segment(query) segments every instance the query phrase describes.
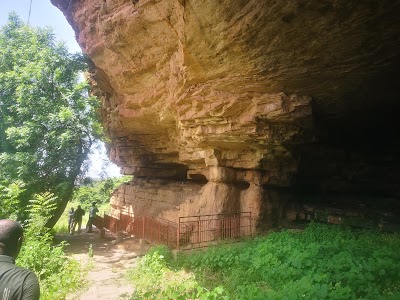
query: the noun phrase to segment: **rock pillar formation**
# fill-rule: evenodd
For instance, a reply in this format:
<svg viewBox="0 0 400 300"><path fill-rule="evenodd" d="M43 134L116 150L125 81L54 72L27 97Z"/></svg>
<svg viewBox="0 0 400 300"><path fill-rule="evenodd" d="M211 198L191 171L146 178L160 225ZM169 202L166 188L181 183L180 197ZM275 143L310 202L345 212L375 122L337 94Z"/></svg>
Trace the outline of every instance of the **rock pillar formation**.
<svg viewBox="0 0 400 300"><path fill-rule="evenodd" d="M51 0L64 14L74 29L79 44L92 62L92 86L102 102L103 122L111 142L109 148L110 158L122 168L122 173L134 175L133 181L120 187L113 195L112 204L131 207L137 214L151 214L174 220L179 216L246 211L251 211L260 228L276 225L283 219L307 218L307 212L316 208L308 202L323 203L328 215L343 204L357 207L355 211L363 210L372 196L384 197L398 209L400 190L394 182L400 178L399 158L394 156L400 145L393 135L399 122L394 112L400 102L395 100L399 94L399 1L296 0L292 1L252 0L219 1L215 0ZM390 138L390 146L383 145Z"/></svg>

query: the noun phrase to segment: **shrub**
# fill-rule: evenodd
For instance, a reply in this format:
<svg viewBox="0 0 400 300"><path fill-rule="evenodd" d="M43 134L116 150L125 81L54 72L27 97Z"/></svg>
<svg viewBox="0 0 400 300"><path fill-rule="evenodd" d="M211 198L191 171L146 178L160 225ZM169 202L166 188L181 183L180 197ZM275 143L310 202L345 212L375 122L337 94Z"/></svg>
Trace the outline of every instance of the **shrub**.
<svg viewBox="0 0 400 300"><path fill-rule="evenodd" d="M312 223L303 233L285 231L277 233L273 233L266 237L257 238L253 241L242 245L214 248L196 255L182 256L179 263L183 266L193 265L196 272L207 269L217 274L225 274L220 277L231 296L241 294L241 299L254 299L257 294L263 299L375 299L380 295L391 295L400 292L400 255L398 251L400 244L399 234L386 234L368 231L353 231L349 228Z"/></svg>
<svg viewBox="0 0 400 300"><path fill-rule="evenodd" d="M211 247L204 251L196 251L189 253L182 252L178 258L167 263L156 250L146 255L137 270L130 272L138 275L130 277L138 288L134 299L149 299L145 296L156 292L160 299L272 299L276 300L283 299L395 299L400 296L400 234L391 234L369 231L354 230L344 227L311 223L304 232L281 231L241 243Z"/></svg>
<svg viewBox="0 0 400 300"><path fill-rule="evenodd" d="M30 214L30 219L25 229L24 238L24 243L17 261L17 264L30 269L36 273L39 279L41 288L41 300L64 299L67 294L82 287L82 279L84 274L78 262L67 257L64 252L65 241L58 245L53 245L53 238L48 229L44 226L53 209L55 208L54 203L57 199L50 193L47 193L35 196L30 202L29 210Z"/></svg>
<svg viewBox="0 0 400 300"><path fill-rule="evenodd" d="M165 246L159 246L151 249L139 262L138 266L128 271L128 277L135 285L135 293L132 295L131 300L140 299L169 299L173 300L196 299L222 299L223 288L218 287L210 291L201 286L196 280L195 276L183 270L175 271L169 269L168 265L172 258L172 252Z"/></svg>

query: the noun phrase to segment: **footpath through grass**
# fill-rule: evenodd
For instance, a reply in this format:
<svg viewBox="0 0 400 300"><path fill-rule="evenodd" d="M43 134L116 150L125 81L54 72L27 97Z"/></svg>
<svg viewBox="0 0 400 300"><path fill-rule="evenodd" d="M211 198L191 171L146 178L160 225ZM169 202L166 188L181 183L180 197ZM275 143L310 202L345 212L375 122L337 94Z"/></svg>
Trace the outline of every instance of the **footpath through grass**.
<svg viewBox="0 0 400 300"><path fill-rule="evenodd" d="M137 268L130 270L128 275L136 287L136 292L131 299L272 299L333 299L400 299L400 235L366 231L356 231L349 228L311 223L304 232L285 231L272 233L265 237L259 237L242 243L213 247L203 251L187 252L180 253L175 260L166 247L156 247L143 258Z"/></svg>
<svg viewBox="0 0 400 300"><path fill-rule="evenodd" d="M54 246L53 238L48 229L44 228L45 221L39 218L35 218L31 225L25 231L24 236L25 240L16 264L30 269L35 272L39 280L41 291L41 300L57 300L64 299L67 295L80 289L86 284L85 278L87 271L75 260L66 256L64 249L67 244L64 242Z"/></svg>

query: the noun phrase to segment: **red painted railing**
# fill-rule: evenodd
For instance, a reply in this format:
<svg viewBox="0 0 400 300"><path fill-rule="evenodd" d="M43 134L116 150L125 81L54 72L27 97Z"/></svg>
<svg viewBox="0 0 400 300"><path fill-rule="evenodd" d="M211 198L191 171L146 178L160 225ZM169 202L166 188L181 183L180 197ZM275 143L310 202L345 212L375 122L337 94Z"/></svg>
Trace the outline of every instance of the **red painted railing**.
<svg viewBox="0 0 400 300"><path fill-rule="evenodd" d="M164 244L171 248L184 249L205 247L214 242L221 241L233 241L240 238L252 235L252 221L250 212L245 212L229 214L204 215L184 217L180 217L178 223L176 223L156 217L144 216L135 216L132 214L119 212L121 213L112 215L104 214L103 218L99 216L95 219L94 225L99 228L105 228L114 233L118 231L124 231L138 238L141 238L153 243L160 244Z"/></svg>
<svg viewBox="0 0 400 300"><path fill-rule="evenodd" d="M252 235L252 221L250 212L242 212L241 213L193 216L179 218L179 229L178 233L179 239L178 248L190 246L191 247L196 248L208 246L210 243L223 240L230 240Z"/></svg>
<svg viewBox="0 0 400 300"><path fill-rule="evenodd" d="M164 244L172 248L176 248L177 232L177 224L173 222L163 219L155 217L142 216L140 217L136 217L127 229L126 231L131 234L137 237L159 244Z"/></svg>

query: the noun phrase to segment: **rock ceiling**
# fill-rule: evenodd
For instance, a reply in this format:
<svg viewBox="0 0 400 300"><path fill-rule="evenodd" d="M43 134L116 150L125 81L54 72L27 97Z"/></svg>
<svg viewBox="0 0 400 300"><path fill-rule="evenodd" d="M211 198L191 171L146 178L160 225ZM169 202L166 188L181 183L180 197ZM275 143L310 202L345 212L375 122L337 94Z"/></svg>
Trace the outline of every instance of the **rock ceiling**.
<svg viewBox="0 0 400 300"><path fill-rule="evenodd" d="M78 42L93 63L92 75L95 92L102 100L103 123L111 140L110 156L126 173L141 178L226 182L245 182L264 187L295 187L302 192L309 189L320 192L380 194L399 198L400 163L397 155L399 148L399 112L400 22L400 1L388 0L377 1L313 0L280 1L238 0L233 1L211 0L198 1L182 0L50 0L63 12L75 31Z"/></svg>

